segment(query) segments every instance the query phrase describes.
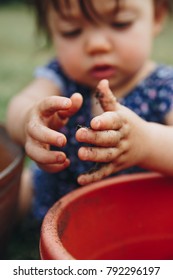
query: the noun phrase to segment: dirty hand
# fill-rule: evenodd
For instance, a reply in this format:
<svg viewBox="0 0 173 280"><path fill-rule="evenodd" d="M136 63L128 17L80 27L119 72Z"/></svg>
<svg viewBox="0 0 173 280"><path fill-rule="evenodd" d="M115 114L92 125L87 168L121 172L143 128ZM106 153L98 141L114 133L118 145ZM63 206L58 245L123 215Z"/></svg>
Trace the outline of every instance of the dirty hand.
<svg viewBox="0 0 173 280"><path fill-rule="evenodd" d="M78 152L79 158L85 161L92 161L97 163L94 169L87 173L81 174L78 178L78 183L82 185L88 184L97 181L121 170L139 163L143 156L143 145L142 145L146 131L145 127L146 122L141 119L137 115L127 108L119 104L111 91L107 80L102 80L98 85L96 93L104 112L100 115L91 119L90 128L80 128L76 133L76 139L80 142L84 142L93 146L81 147Z"/></svg>
<svg viewBox="0 0 173 280"><path fill-rule="evenodd" d="M74 93L70 99L65 97L59 96L54 96L48 97L38 103L28 112L27 116L27 120L25 126L25 150L28 156L36 162L39 166L41 168L49 172L57 172L62 170L69 166L70 162L66 155L61 151L50 151L50 145L56 146L60 148L66 145L67 140L65 136L61 133L56 131L67 123L69 118L79 110L83 102L82 97L79 93Z"/></svg>

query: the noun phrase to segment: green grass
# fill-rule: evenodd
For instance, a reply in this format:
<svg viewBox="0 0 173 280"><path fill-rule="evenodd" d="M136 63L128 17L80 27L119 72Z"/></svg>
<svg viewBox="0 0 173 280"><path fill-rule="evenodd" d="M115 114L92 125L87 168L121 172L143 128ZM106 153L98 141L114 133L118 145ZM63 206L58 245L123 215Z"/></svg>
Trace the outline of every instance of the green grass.
<svg viewBox="0 0 173 280"><path fill-rule="evenodd" d="M156 39L154 45L152 56L156 61L167 64L172 65L173 65L173 25L173 19L170 20L166 22L165 27L162 32Z"/></svg>
<svg viewBox="0 0 173 280"><path fill-rule="evenodd" d="M38 39L36 36L34 18L32 12L28 8L19 6L9 6L5 7L0 7L0 107L0 121L5 121L6 109L7 105L11 97L17 93L33 79L33 71L36 66L44 64L48 59L51 55L51 50L42 47L44 42L43 38Z"/></svg>

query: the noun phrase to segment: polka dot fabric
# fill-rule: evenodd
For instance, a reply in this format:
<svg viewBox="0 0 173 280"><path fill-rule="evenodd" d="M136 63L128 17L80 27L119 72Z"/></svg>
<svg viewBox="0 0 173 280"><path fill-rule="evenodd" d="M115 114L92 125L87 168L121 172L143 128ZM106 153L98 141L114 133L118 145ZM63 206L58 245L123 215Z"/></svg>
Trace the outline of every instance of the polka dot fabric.
<svg viewBox="0 0 173 280"><path fill-rule="evenodd" d="M75 135L77 125L89 126L90 121L92 117L91 114L91 108L90 95L91 91L88 87L80 85L74 81L70 80L63 72L60 66L56 60L54 60L44 67L37 69L36 74L37 77L43 77L51 80L63 90L63 95L69 97L75 92L79 92L83 95L84 101L83 106L76 115L71 118L66 126L60 130L66 135L68 143L64 149L64 151L70 159L71 163L70 167L61 172L53 174L48 173L36 167L34 170L34 183L35 195L33 203L33 214L35 218L41 221L53 203L69 192L79 187L77 183L77 176L82 173L88 171L93 165L93 163L80 161L77 155L78 149L83 144L76 142ZM163 65L159 65L146 79L142 81L130 92L125 97L120 100L121 103L135 112L142 118L148 121L160 123L164 123L165 116L169 111L173 109L173 68ZM117 175L127 173L145 172L148 171L136 166L113 175ZM58 149L55 147L51 147L51 149Z"/></svg>

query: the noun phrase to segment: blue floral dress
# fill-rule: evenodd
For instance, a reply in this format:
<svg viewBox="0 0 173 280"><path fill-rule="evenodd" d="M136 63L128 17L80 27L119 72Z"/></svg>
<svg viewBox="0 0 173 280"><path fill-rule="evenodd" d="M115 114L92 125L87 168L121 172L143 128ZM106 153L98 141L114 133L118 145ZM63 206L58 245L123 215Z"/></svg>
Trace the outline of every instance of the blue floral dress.
<svg viewBox="0 0 173 280"><path fill-rule="evenodd" d="M93 165L93 163L80 161L77 154L79 148L82 144L77 142L75 138L76 129L78 125L89 126L90 120L92 119L91 110L90 89L75 82L69 79L64 73L57 61L54 60L46 66L36 70L36 77L43 77L52 80L61 90L65 96L70 97L75 92L80 92L83 96L84 102L82 108L78 111L76 115L72 117L66 126L61 129L61 132L65 134L68 142L66 146L63 150L67 155L70 158L71 164L67 169L61 172L53 174L44 171L35 166L33 177L35 195L33 203L33 214L35 218L41 221L50 207L59 199L66 194L79 187L77 183L77 179L78 175L89 170ZM126 96L119 101L132 110L142 118L150 122L164 123L165 116L169 111L173 109L173 68L165 65L158 65L156 69L145 79L141 82ZM145 172L147 171L135 166L113 175L125 173ZM58 148L52 147L53 150Z"/></svg>

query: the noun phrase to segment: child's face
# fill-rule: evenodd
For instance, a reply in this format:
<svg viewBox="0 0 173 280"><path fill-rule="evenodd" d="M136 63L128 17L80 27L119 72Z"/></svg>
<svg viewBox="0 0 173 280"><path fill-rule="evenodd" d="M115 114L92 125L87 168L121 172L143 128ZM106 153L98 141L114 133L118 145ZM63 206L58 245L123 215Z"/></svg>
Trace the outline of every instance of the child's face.
<svg viewBox="0 0 173 280"><path fill-rule="evenodd" d="M153 0L147 0L143 1L139 0L120 0L120 9L115 14L116 0L93 0L93 6L102 19L94 21L88 20L82 13L78 5L78 0L71 0L71 9L66 8L67 18L63 18L54 10L50 8L49 19L49 23L58 58L64 70L69 77L83 84L93 87L97 85L98 81L104 78L109 79L112 89L119 90L125 86L145 67L150 55L153 37L161 23L159 19L155 20L154 15L154 7Z"/></svg>

